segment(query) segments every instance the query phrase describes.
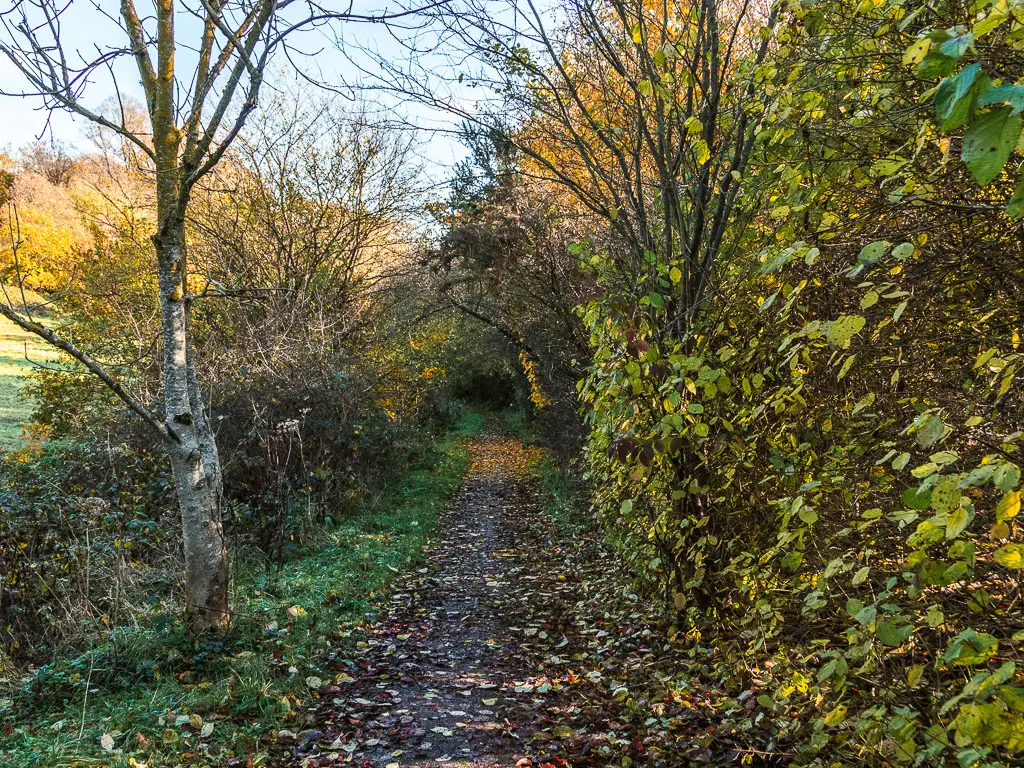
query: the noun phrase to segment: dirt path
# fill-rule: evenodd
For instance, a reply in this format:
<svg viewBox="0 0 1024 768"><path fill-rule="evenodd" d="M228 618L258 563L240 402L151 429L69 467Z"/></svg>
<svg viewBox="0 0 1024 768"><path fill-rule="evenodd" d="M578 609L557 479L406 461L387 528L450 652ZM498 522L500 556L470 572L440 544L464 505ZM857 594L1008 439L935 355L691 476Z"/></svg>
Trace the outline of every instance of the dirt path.
<svg viewBox="0 0 1024 768"><path fill-rule="evenodd" d="M563 574L552 573L549 561L534 556L547 548L546 527L533 492L521 478L527 457L519 442L487 437L472 444L473 464L464 488L443 517L425 566L396 588L389 605L355 656L339 663L337 682L323 691L325 703L312 730L299 735L291 750L291 764L312 766L342 763L399 768L444 765L513 766L536 759L560 765L558 737L544 730L552 722L547 714L563 684L544 673L542 660L559 661L558 651L571 645L558 608L573 589Z"/></svg>
<svg viewBox="0 0 1024 768"><path fill-rule="evenodd" d="M593 537L581 534L565 539L554 532L526 470L530 454L515 440L491 437L473 442L473 465L462 491L442 518L423 567L397 585L389 603L355 652L337 661L335 681L320 689L321 705L310 714L308 730L278 738L278 758L270 765L304 768L343 765L396 768L488 766L492 768L552 768L614 766L621 768L680 768L684 766L788 766L791 755L775 750L776 733L753 687L739 695L698 679L737 678L731 687L742 691L744 670L719 667L714 649L666 641L666 628L629 586L629 574L616 556Z"/></svg>

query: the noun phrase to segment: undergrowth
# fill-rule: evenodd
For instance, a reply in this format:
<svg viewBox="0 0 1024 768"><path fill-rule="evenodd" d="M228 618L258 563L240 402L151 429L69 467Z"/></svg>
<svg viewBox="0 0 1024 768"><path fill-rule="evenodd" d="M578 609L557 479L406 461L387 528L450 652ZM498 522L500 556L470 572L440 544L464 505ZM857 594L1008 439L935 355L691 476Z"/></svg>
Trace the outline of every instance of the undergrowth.
<svg viewBox="0 0 1024 768"><path fill-rule="evenodd" d="M51 768L55 766L203 766L233 763L259 765L265 760L265 733L302 724L309 691L317 687L328 666L360 641L360 626L372 613L375 600L397 574L415 564L436 525L438 510L456 492L469 463L464 440L481 430L483 416L466 412L454 430L414 467L367 500L350 516L328 530L323 544L278 568L268 563L243 562L236 565L233 627L229 633L197 642L186 634L173 605L159 604L141 607L133 625L110 628L105 642L78 656L55 660L29 677L0 677L0 759L5 768Z"/></svg>
<svg viewBox="0 0 1024 768"><path fill-rule="evenodd" d="M549 441L535 422L531 421L525 408L511 408L504 411L503 418L506 430L526 446L536 446L541 449L537 458L530 462L529 473L541 492L546 514L561 533L568 534L579 532L586 526L588 502L585 486L575 472L572 460L564 460L549 446Z"/></svg>

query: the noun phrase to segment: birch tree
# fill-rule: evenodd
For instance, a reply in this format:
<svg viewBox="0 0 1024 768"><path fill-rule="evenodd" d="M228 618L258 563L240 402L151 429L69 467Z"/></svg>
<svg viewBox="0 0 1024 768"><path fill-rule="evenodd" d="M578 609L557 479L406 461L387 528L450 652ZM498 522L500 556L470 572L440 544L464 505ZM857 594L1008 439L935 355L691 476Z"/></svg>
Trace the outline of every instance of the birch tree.
<svg viewBox="0 0 1024 768"><path fill-rule="evenodd" d="M276 53L295 54L290 42L298 33L345 21L389 22L416 12L359 14L350 5L337 11L293 0L149 0L143 8L134 0L120 0L119 7L79 0L16 0L0 14L0 50L21 74L23 88L2 95L40 98L47 109L71 112L118 136L146 162L155 194L155 231L152 236L161 310L163 409L158 413L128 391L104 365L37 320L9 294L0 303L0 314L67 353L100 379L149 426L168 451L182 520L186 611L193 630L225 627L229 622L229 558L221 521L222 477L215 436L209 420L190 338L190 312L195 296L190 293L185 230L190 200L198 182L216 167L256 107L269 62ZM122 93L125 64L136 74L145 99L148 124L142 129L129 116L130 91ZM74 44L68 30L85 18L110 30L90 53ZM99 110L90 106L98 80L113 88L120 110ZM10 245L16 266L19 238L15 224Z"/></svg>

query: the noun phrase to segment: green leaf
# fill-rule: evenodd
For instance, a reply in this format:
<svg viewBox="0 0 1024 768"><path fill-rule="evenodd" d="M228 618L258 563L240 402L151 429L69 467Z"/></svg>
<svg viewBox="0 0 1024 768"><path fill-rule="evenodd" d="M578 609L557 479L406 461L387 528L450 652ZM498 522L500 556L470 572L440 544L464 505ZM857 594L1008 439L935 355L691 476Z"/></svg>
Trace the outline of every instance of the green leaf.
<svg viewBox="0 0 1024 768"><path fill-rule="evenodd" d="M913 631L913 627L909 625L899 625L891 622L883 621L877 624L876 629L876 633L880 641L884 644L891 647L898 647L909 638Z"/></svg>
<svg viewBox="0 0 1024 768"><path fill-rule="evenodd" d="M877 617L877 610L873 605L864 607L854 615L854 619L861 625L866 625L874 623Z"/></svg>
<svg viewBox="0 0 1024 768"><path fill-rule="evenodd" d="M966 527L969 521L968 509L959 506L950 516L946 526L946 531L945 535L947 540L953 539L960 535Z"/></svg>
<svg viewBox="0 0 1024 768"><path fill-rule="evenodd" d="M995 467L992 465L983 465L973 469L964 475L959 483L959 487L978 486L982 485L992 478Z"/></svg>
<svg viewBox="0 0 1024 768"><path fill-rule="evenodd" d="M1019 467L1015 464L1011 462L1003 462L995 471L993 475L993 483L998 490L1006 492L1014 489L1018 485L1021 474Z"/></svg>
<svg viewBox="0 0 1024 768"><path fill-rule="evenodd" d="M711 156L710 148L704 139L699 139L694 146L694 149L698 165L703 166L708 162Z"/></svg>
<svg viewBox="0 0 1024 768"><path fill-rule="evenodd" d="M1024 179L1021 179L1018 183L1010 200L1007 205L1006 212L1011 218L1018 219L1024 217Z"/></svg>
<svg viewBox="0 0 1024 768"><path fill-rule="evenodd" d="M957 59L961 58L968 48L972 46L974 41L974 36L971 32L946 41L940 47L940 52L945 55Z"/></svg>
<svg viewBox="0 0 1024 768"><path fill-rule="evenodd" d="M952 451L940 451L930 456L929 460L939 465L944 466L957 461L960 455Z"/></svg>
<svg viewBox="0 0 1024 768"><path fill-rule="evenodd" d="M875 393L870 392L858 401L854 406L852 410L852 414L856 414L873 404L876 398Z"/></svg>
<svg viewBox="0 0 1024 768"><path fill-rule="evenodd" d="M973 122L964 137L962 152L962 157L975 179L980 185L985 186L998 176L1017 143L1021 133L1021 117L1011 114L1011 108L1007 107L989 113L980 117Z"/></svg>
<svg viewBox="0 0 1024 768"><path fill-rule="evenodd" d="M928 415L917 431L917 438L918 444L922 447L927 447L938 441L945 434L946 428L945 424L938 418L933 415Z"/></svg>
<svg viewBox="0 0 1024 768"><path fill-rule="evenodd" d="M816 511L806 507L801 509L798 513L799 518L807 525L811 525L817 521L818 515Z"/></svg>
<svg viewBox="0 0 1024 768"><path fill-rule="evenodd" d="M921 510L928 509L931 503L931 497L932 493L931 489L922 491L920 488L908 488L903 495L903 502L908 508Z"/></svg>
<svg viewBox="0 0 1024 768"><path fill-rule="evenodd" d="M952 130L961 126L970 118L974 108L974 89L980 68L980 63L974 63L964 68L955 75L947 78L940 83L935 96L935 105L940 129L944 131Z"/></svg>
<svg viewBox="0 0 1024 768"><path fill-rule="evenodd" d="M908 687L913 688L917 686L923 675L924 669L924 665L913 665L908 672L907 679Z"/></svg>
<svg viewBox="0 0 1024 768"><path fill-rule="evenodd" d="M896 246L892 251L892 257L897 260L902 261L912 256L915 248L912 242L905 242Z"/></svg>
<svg viewBox="0 0 1024 768"><path fill-rule="evenodd" d="M831 344L845 349L849 348L850 342L853 336L862 330L866 322L864 316L854 315L844 315L831 322L827 334L827 339Z"/></svg>
<svg viewBox="0 0 1024 768"><path fill-rule="evenodd" d="M1024 83L1015 85L1001 85L989 89L980 97L978 102L980 106L988 106L998 104L1007 104L1011 106L1011 115L1017 115L1024 111Z"/></svg>
<svg viewBox="0 0 1024 768"><path fill-rule="evenodd" d="M908 300L903 300L897 307L893 314L893 320L898 321L906 309L908 305Z"/></svg>
<svg viewBox="0 0 1024 768"><path fill-rule="evenodd" d="M998 647L998 641L994 636L984 633L978 633L971 629L966 629L955 638L943 655L943 660L954 666L967 666L985 663L994 655Z"/></svg>
<svg viewBox="0 0 1024 768"><path fill-rule="evenodd" d="M856 358L856 354L854 354L846 357L846 358L837 376L837 380L841 380L848 372L852 366Z"/></svg>
<svg viewBox="0 0 1024 768"><path fill-rule="evenodd" d="M821 667L817 676L818 682L824 682L833 678L837 678L841 681L845 678L848 672L848 665L846 661L843 657L839 656L834 658Z"/></svg>
<svg viewBox="0 0 1024 768"><path fill-rule="evenodd" d="M876 263L884 254L891 244L889 241L875 241L864 246L858 254L858 262L861 264L870 265Z"/></svg>
<svg viewBox="0 0 1024 768"><path fill-rule="evenodd" d="M937 50L931 50L923 59L917 67L916 72L921 78L928 78L945 77L954 71L956 67L956 60L943 54Z"/></svg>
<svg viewBox="0 0 1024 768"><path fill-rule="evenodd" d="M893 469L897 471L902 471L907 466L912 456L908 453L901 453L893 460L892 465Z"/></svg>
<svg viewBox="0 0 1024 768"><path fill-rule="evenodd" d="M959 488L957 487L958 477L954 476L946 476L937 483L932 492L931 507L938 514L947 514L951 512L959 506L961 494Z"/></svg>

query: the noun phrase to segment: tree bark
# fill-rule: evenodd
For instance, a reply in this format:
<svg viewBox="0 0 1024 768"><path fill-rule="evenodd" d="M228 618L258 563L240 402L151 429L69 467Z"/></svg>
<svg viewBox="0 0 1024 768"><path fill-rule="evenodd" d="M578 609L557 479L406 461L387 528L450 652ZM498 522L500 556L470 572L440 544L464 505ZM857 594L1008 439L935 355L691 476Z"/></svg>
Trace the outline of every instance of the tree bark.
<svg viewBox="0 0 1024 768"><path fill-rule="evenodd" d="M0 302L0 314L78 359L151 427L167 445L183 524L186 607L193 629L200 631L228 625L229 560L221 522L222 477L214 432L208 418L191 348L185 244L185 215L193 186L219 163L255 108L270 57L283 46L285 37L304 28L320 28L328 19L388 22L415 12L407 7L394 14L356 14L350 9L333 12L317 6L279 26L275 21L290 3L273 0L255 0L242 10L223 2L202 2L202 11L184 8L180 0L154 0L143 17L136 11L136 0L120 0L120 18L103 12L127 38L92 56L72 54L62 38L62 18L73 0L37 0L0 9L0 53L26 81L26 94L41 97L45 108L78 114L129 142L153 168L156 198L156 233L152 239L157 255L164 352L163 363L165 414L163 419L130 393L95 359L49 329L18 312L10 302ZM134 58L150 118L148 130L135 130L126 123L123 107L120 117L108 118L86 107L83 89L101 72L108 70L121 103L113 62L122 55ZM176 77L175 53L178 46L192 51L193 70L183 78ZM200 28L189 25L187 34L176 39L175 18L186 13L202 22L198 40L189 37Z"/></svg>
<svg viewBox="0 0 1024 768"><path fill-rule="evenodd" d="M190 347L189 310L185 281L184 219L163 227L153 239L158 258L163 335L163 375L166 424L171 435L168 450L182 519L186 609L188 620L195 631L226 627L230 621L228 601L229 559L221 521L221 472L213 434L208 421Z"/></svg>

